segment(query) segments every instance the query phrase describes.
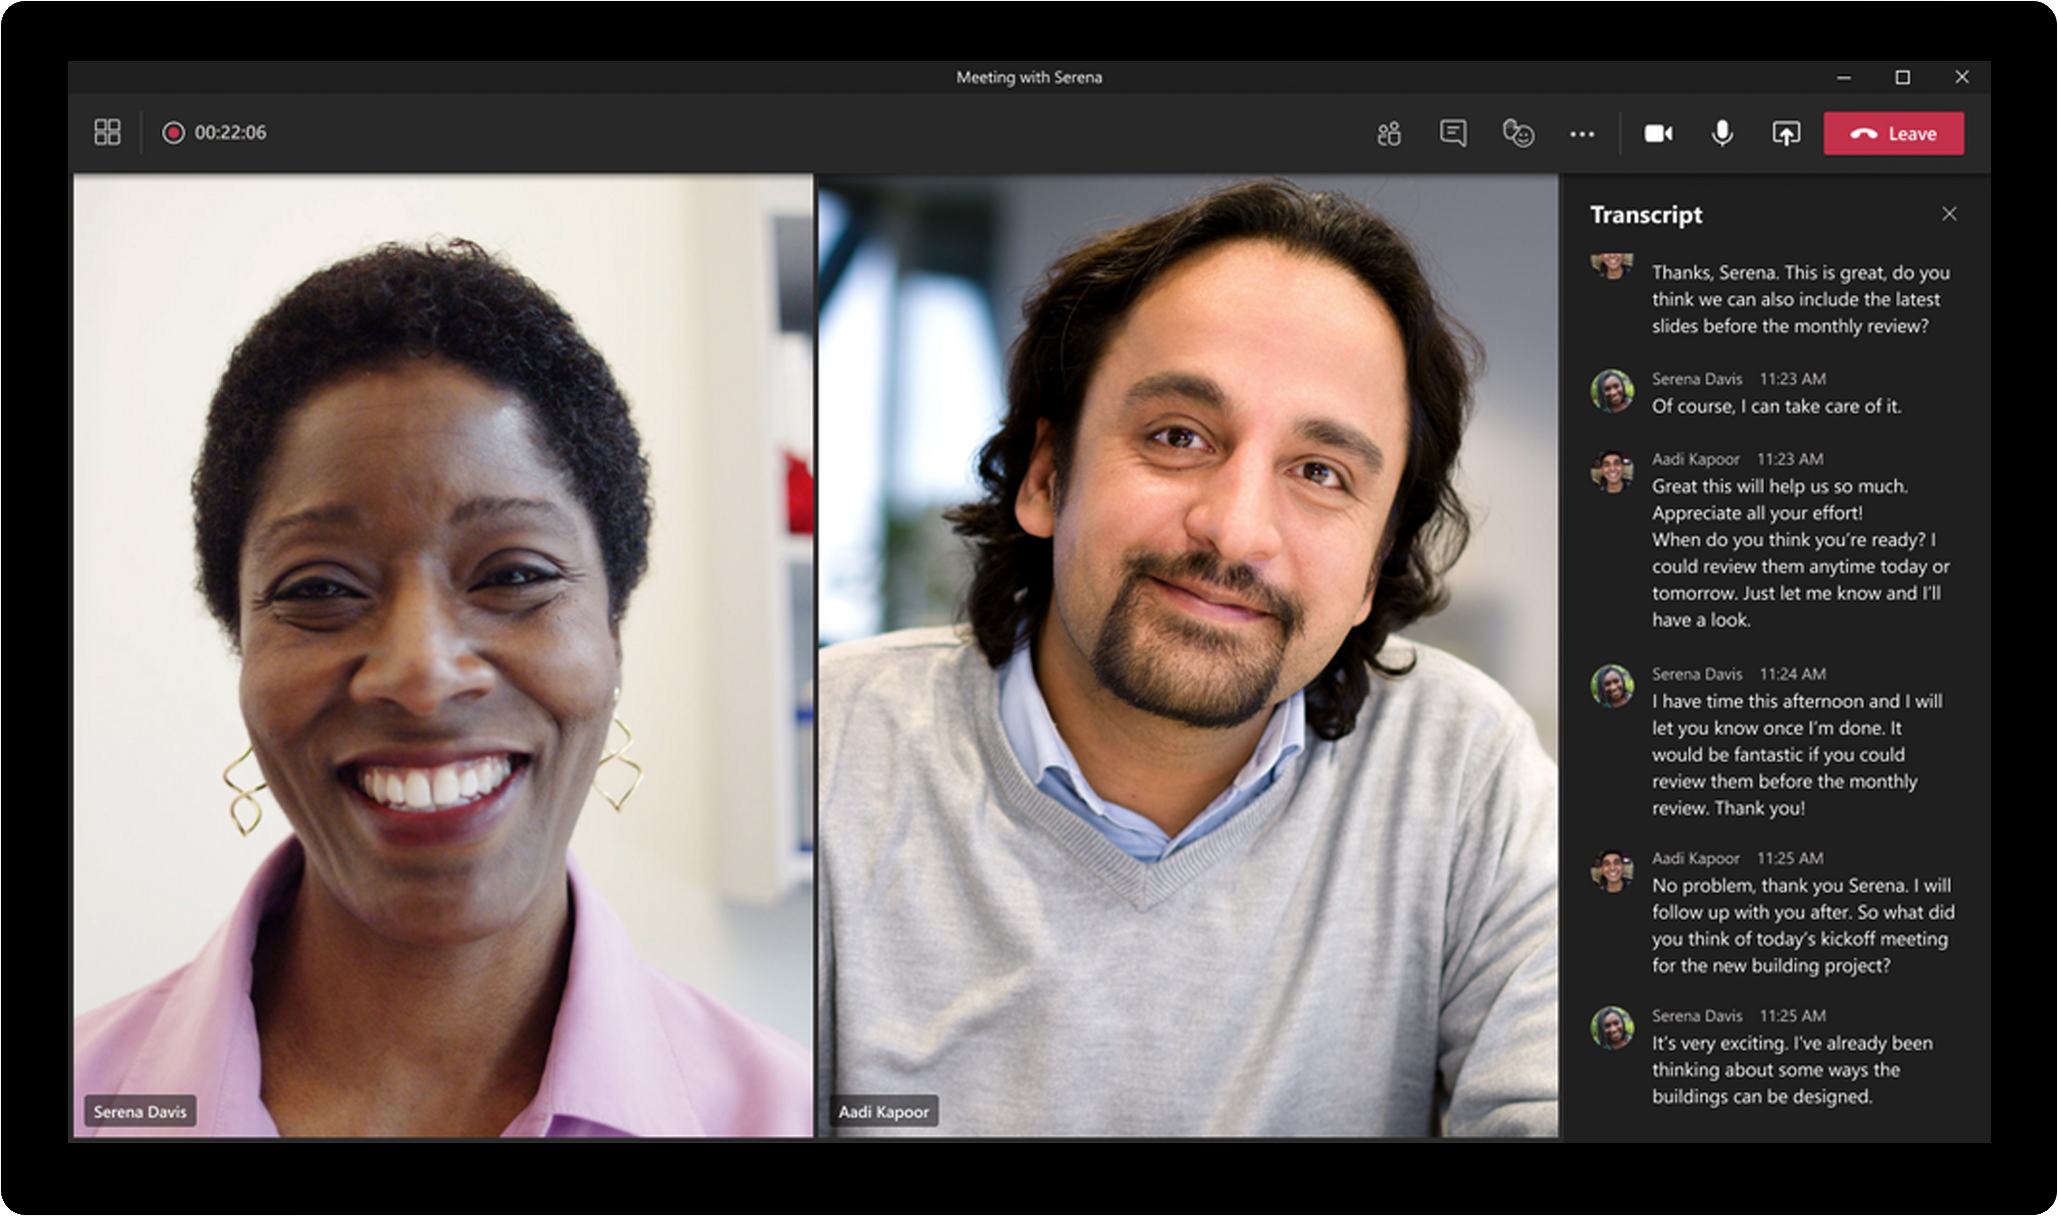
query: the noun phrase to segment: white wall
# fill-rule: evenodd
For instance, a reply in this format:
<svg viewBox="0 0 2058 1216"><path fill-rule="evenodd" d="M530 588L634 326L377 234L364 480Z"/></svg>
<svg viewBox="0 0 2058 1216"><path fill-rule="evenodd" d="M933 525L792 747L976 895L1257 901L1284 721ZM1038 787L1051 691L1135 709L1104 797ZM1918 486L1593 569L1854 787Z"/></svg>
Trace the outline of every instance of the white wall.
<svg viewBox="0 0 2058 1216"><path fill-rule="evenodd" d="M586 871L627 923L645 960L804 1042L811 1041L812 906L804 889L771 910L725 905L708 887L713 756L706 740L720 698L706 688L710 606L721 580L704 577L712 516L702 495L710 460L769 459L768 454L709 452L700 432L711 411L740 406L715 392L723 359L764 357L700 339L699 324L729 293L695 274L703 248L768 239L736 204L740 193L807 213L808 179L524 177L76 177L74 181L74 1013L136 989L189 960L225 917L259 860L289 832L274 803L249 840L231 826L221 771L247 744L237 707L237 661L196 593L189 483L211 394L235 342L277 298L314 270L383 242L463 236L502 256L557 297L609 361L631 403L652 465L657 514L649 576L632 601L624 629L623 718L634 727L647 780L621 815L592 798L572 844Z"/></svg>

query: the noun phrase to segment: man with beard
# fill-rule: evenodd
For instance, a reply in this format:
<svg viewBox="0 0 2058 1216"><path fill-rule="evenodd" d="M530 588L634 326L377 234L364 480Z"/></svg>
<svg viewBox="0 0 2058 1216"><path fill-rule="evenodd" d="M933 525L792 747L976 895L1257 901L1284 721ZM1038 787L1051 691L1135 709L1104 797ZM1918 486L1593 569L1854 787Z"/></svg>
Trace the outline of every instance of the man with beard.
<svg viewBox="0 0 2058 1216"><path fill-rule="evenodd" d="M820 666L818 1130L848 1132L861 1107L935 1108L926 1128L945 1135L1551 1135L1557 1133L1555 774L1526 715L1488 678L1445 654L1388 635L1443 602L1439 581L1467 531L1450 479L1464 420L1475 344L1441 313L1400 234L1352 200L1267 181L1235 187L1081 246L1051 267L1011 356L1008 417L981 455L987 497L951 514L977 548L968 640L948 630L912 631L825 651Z"/></svg>

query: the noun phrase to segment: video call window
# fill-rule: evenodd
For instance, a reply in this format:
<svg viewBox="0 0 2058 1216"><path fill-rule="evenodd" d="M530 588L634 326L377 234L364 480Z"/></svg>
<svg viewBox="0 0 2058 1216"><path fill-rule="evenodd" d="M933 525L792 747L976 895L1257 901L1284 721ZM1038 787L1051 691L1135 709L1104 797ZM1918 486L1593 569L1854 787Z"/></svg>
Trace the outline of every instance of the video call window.
<svg viewBox="0 0 2058 1216"><path fill-rule="evenodd" d="M66 63L68 475L67 927L73 1040L65 1082L12 1037L21 1111L70 1086L61 1177L98 1177L108 1138L1555 1139L1565 1143L2004 1143L2049 1116L1992 1117L1994 947L2043 949L2038 916L1996 918L1992 822L1992 503L1933 476L1992 463L1994 246L2053 205L2049 173L2003 158L2016 208L1993 209L1995 96L2051 96L2051 67L1998 60L1424 64L938 63L228 64L75 54ZM68 16L15 11L17 80L32 44L86 46ZM1964 19L1979 40L2041 45L2049 23L2007 11ZM18 1152L11 1207L53 1207L57 1179ZM1911 636L1974 649L1950 665L1907 665ZM2022 1190L2008 1153L1992 1194Z"/></svg>

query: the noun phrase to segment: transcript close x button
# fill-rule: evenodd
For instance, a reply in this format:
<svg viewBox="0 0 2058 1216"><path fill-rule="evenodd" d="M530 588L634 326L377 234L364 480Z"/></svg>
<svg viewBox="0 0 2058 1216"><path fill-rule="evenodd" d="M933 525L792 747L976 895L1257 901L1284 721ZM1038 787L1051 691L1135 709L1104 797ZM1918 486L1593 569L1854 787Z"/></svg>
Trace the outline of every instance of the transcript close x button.
<svg viewBox="0 0 2058 1216"><path fill-rule="evenodd" d="M1824 117L1824 151L1826 155L1964 155L1964 116L1962 112L1825 112Z"/></svg>

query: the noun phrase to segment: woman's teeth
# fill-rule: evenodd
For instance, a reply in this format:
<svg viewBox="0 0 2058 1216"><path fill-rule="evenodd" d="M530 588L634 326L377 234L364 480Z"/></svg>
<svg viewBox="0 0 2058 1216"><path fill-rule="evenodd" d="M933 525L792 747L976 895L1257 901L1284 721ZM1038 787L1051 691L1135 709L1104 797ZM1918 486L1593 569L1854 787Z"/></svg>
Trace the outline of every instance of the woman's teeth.
<svg viewBox="0 0 2058 1216"><path fill-rule="evenodd" d="M513 773L511 756L504 754L428 768L360 766L356 780L361 791L376 802L396 810L423 813L445 810L468 803L497 790Z"/></svg>

